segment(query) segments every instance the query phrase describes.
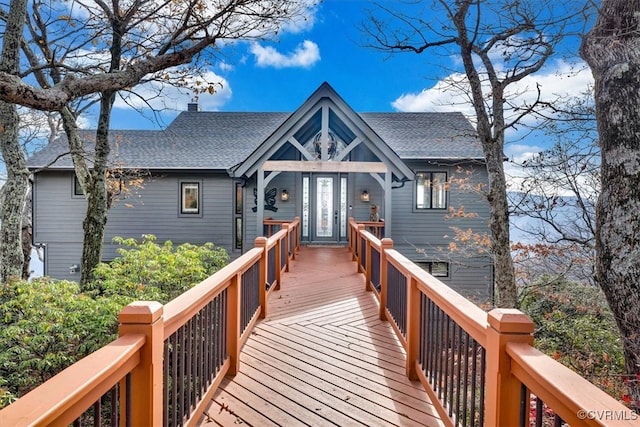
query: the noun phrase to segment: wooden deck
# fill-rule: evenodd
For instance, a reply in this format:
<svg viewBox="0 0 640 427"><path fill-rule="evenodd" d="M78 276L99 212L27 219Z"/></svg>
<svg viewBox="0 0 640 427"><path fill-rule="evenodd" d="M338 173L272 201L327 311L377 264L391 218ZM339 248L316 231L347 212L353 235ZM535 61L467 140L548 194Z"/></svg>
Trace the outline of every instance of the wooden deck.
<svg viewBox="0 0 640 427"><path fill-rule="evenodd" d="M389 324L379 320L377 303L373 294L365 291L364 277L356 272L356 266L346 248L305 247L296 259L289 273L284 275L281 289L273 292L269 298L267 318L258 324L242 351L240 372L234 378L226 378L200 421L201 425L297 426L301 425L318 426L443 426L420 383L409 381L404 372L405 355Z"/></svg>

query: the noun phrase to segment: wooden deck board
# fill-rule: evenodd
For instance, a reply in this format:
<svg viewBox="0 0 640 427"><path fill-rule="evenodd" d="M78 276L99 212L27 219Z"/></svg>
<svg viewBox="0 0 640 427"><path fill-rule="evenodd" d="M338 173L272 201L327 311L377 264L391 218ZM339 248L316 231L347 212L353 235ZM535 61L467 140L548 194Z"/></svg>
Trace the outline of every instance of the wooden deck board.
<svg viewBox="0 0 640 427"><path fill-rule="evenodd" d="M239 373L234 377L225 379L200 421L201 425L294 426L298 425L321 426L443 426L420 383L409 381L404 372L405 359L403 350L389 325L378 318L378 306L373 293L365 290L364 277L356 272L356 266L346 248L303 248L289 272L283 276L281 288L270 294L266 319L258 323L242 352Z"/></svg>

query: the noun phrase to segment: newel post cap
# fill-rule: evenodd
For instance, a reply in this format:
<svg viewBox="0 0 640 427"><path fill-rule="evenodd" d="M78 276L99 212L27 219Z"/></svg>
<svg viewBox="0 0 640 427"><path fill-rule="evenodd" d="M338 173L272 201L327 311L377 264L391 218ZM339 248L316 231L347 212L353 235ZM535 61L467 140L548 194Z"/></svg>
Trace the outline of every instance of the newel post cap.
<svg viewBox="0 0 640 427"><path fill-rule="evenodd" d="M532 334L534 330L534 325L529 317L517 309L505 308L495 308L488 313L487 319L490 326L500 333L517 334Z"/></svg>
<svg viewBox="0 0 640 427"><path fill-rule="evenodd" d="M135 301L123 308L118 315L119 324L149 324L153 323L161 317L163 313L163 305L155 301Z"/></svg>

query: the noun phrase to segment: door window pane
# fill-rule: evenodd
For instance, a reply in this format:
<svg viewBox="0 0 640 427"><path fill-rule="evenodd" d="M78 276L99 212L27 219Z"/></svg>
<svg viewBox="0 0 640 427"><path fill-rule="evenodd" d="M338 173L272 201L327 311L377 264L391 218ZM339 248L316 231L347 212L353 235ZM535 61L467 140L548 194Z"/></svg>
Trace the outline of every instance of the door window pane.
<svg viewBox="0 0 640 427"><path fill-rule="evenodd" d="M318 177L316 183L316 237L333 237L333 178L329 177Z"/></svg>
<svg viewBox="0 0 640 427"><path fill-rule="evenodd" d="M347 227L347 177L341 177L340 192L340 237L346 237Z"/></svg>
<svg viewBox="0 0 640 427"><path fill-rule="evenodd" d="M302 197L303 198L302 205L302 236L308 238L309 236L309 199L310 201L309 192L309 176L303 176L303 180Z"/></svg>

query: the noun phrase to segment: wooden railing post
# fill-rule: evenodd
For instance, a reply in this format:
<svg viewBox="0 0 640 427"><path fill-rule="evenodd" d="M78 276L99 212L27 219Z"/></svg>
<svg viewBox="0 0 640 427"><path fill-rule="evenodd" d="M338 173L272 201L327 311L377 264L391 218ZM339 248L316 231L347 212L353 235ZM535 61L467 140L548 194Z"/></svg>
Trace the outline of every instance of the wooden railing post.
<svg viewBox="0 0 640 427"><path fill-rule="evenodd" d="M354 221L354 218L349 216L348 221L348 243L349 251L351 252L352 260L353 262L356 258L355 257L354 232L353 225Z"/></svg>
<svg viewBox="0 0 640 427"><path fill-rule="evenodd" d="M506 351L506 344L510 342L525 343L533 346L533 336L534 324L525 314L515 309L503 309L497 308L488 313L488 322L486 342L486 379L485 410L486 418L485 425L494 426L510 426L519 424L520 407L518 403L521 390L521 383L511 375L511 360Z"/></svg>
<svg viewBox="0 0 640 427"><path fill-rule="evenodd" d="M372 250L371 249L372 245L370 240L365 238L365 247L366 247L365 251L366 255L365 270L365 289L368 291L372 291L373 287L371 283L372 275L372 258L371 254Z"/></svg>
<svg viewBox="0 0 640 427"><path fill-rule="evenodd" d="M362 253L360 240L362 239L362 231L364 231L365 227L363 224L358 224L357 227L355 242L357 246L357 271L360 272L365 272L362 269L361 263L361 259L363 255Z"/></svg>
<svg viewBox="0 0 640 427"><path fill-rule="evenodd" d="M300 217L296 216L294 220L296 224L294 236L294 247L292 251L292 259L295 260L296 254L300 250L301 234L301 226Z"/></svg>
<svg viewBox="0 0 640 427"><path fill-rule="evenodd" d="M380 261L380 295L379 316L380 320L387 320L386 316L388 281L388 264L386 252L388 250L393 249L393 241L389 238L384 238L381 240Z"/></svg>
<svg viewBox="0 0 640 427"><path fill-rule="evenodd" d="M276 284L274 290L280 289L281 278L282 274L281 270L282 260L282 247L283 239L277 239L274 247L275 249L275 278Z"/></svg>
<svg viewBox="0 0 640 427"><path fill-rule="evenodd" d="M141 350L140 364L131 373L131 405L129 414L132 425L142 425L155 426L163 424L163 370L164 332L163 307L159 302L139 301L130 304L122 309L118 316L120 337L129 334L144 334L146 338L145 344Z"/></svg>
<svg viewBox="0 0 640 427"><path fill-rule="evenodd" d="M286 230L286 234L284 239L285 249L285 272L289 272L289 264L290 256L289 254L291 250L290 239L290 225L288 224L282 224L282 229Z"/></svg>
<svg viewBox="0 0 640 427"><path fill-rule="evenodd" d="M266 317L267 307L267 291L266 287L268 274L268 259L267 238L263 237L258 237L255 239L254 246L257 248L262 248L262 254L260 262L259 295L260 306L261 308L259 318L263 319Z"/></svg>
<svg viewBox="0 0 640 427"><path fill-rule="evenodd" d="M241 296L241 274L235 274L230 280L227 298L227 347L230 363L228 374L232 376L236 374L240 367L240 346L241 310L240 306Z"/></svg>
<svg viewBox="0 0 640 427"><path fill-rule="evenodd" d="M406 375L411 380L418 380L416 369L416 361L418 360L420 343L420 292L418 289L417 281L412 275L407 278L407 304L406 327Z"/></svg>

